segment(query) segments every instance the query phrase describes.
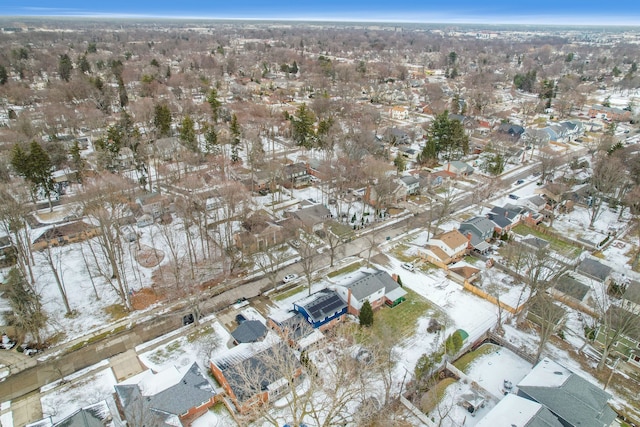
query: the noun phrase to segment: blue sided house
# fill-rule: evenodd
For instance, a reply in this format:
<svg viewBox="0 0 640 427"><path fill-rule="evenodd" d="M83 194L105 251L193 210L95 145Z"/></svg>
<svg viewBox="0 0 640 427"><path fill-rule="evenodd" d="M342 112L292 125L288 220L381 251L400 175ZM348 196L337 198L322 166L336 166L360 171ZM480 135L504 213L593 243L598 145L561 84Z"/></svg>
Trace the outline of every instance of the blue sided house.
<svg viewBox="0 0 640 427"><path fill-rule="evenodd" d="M338 293L333 290L328 289L324 289L294 303L294 310L302 315L306 320L310 324L315 328L325 330L330 328L342 320L347 312L347 303L342 299Z"/></svg>

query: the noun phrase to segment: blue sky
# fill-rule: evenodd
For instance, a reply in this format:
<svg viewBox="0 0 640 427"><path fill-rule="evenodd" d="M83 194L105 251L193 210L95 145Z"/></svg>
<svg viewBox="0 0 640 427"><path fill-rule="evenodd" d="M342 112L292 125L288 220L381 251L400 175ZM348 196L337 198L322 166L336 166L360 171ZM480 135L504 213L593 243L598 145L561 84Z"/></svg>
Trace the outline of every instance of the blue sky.
<svg viewBox="0 0 640 427"><path fill-rule="evenodd" d="M208 0L103 0L99 1L63 0L0 0L0 15L42 15L87 16L132 16L259 19L288 19L362 21L437 22L568 24L605 25L640 25L640 1L636 0L500 0L437 0L404 0L400 1L378 0L246 0L234 1Z"/></svg>

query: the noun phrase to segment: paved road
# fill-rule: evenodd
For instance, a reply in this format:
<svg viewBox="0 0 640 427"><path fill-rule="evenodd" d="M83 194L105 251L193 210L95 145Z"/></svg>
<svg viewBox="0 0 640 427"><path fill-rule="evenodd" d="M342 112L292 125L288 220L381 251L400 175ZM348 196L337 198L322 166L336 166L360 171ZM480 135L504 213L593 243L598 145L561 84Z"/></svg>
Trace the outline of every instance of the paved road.
<svg viewBox="0 0 640 427"><path fill-rule="evenodd" d="M139 345L168 333L182 326L182 317L190 311L186 307L137 322L132 328L96 342L89 343L74 351L58 357L52 357L37 364L7 377L0 384L0 395L3 401L16 399L38 390L44 385L116 355L132 349ZM244 283L233 281L210 290L201 306L202 314L206 315L228 306L240 298L252 298L260 295L263 289L270 283L266 278L258 278ZM387 236L394 237L404 233L405 222L401 221L383 228L370 235L374 237L375 245L385 241ZM365 235L352 241L344 246L344 257L354 256L367 251L371 244L370 238ZM302 267L295 263L280 271L281 276L294 272L302 276ZM321 267L329 265L329 255L326 251L318 257L317 265ZM373 251L372 256L377 252Z"/></svg>

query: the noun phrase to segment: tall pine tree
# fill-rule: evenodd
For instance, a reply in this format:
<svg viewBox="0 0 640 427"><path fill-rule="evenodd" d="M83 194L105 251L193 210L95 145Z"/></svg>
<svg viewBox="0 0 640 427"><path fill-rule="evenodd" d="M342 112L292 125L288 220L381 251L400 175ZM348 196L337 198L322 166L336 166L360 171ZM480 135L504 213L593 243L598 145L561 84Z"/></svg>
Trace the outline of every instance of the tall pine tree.
<svg viewBox="0 0 640 427"><path fill-rule="evenodd" d="M365 300L360 310L359 317L359 321L360 325L368 327L372 325L374 320L372 307L368 300Z"/></svg>
<svg viewBox="0 0 640 427"><path fill-rule="evenodd" d="M231 142L231 158L232 162L236 163L240 160L238 152L239 150L241 139L240 141L241 131L240 126L238 122L236 114L234 113L231 120L230 129L232 139Z"/></svg>

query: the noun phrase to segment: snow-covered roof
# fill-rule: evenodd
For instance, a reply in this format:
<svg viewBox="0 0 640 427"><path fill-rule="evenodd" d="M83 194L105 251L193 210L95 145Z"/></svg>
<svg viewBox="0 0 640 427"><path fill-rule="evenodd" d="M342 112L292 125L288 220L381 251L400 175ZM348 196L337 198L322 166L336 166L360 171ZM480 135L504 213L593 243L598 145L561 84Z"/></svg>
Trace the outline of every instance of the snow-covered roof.
<svg viewBox="0 0 640 427"><path fill-rule="evenodd" d="M508 394L485 416L476 424L476 427L510 427L514 426L521 427L562 427L562 425L553 414L539 403L520 397L514 394Z"/></svg>

